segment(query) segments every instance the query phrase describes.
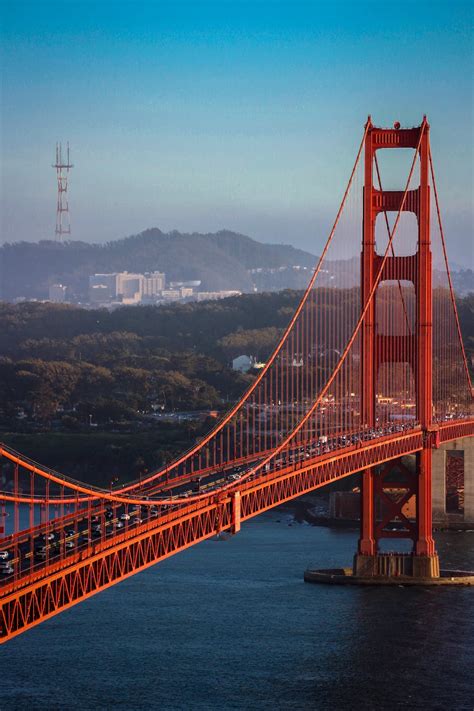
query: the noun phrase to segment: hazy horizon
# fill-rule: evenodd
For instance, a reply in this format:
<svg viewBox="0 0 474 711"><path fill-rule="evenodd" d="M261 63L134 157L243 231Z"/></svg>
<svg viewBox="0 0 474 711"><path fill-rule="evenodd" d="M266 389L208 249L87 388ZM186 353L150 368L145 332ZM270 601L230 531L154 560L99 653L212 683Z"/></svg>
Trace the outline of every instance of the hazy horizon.
<svg viewBox="0 0 474 711"><path fill-rule="evenodd" d="M3 88L1 144L2 162L2 242L54 239L56 188L53 160L56 141L70 142L73 167L70 178L71 239L103 243L158 226L163 232L213 232L227 228L266 243L285 243L317 254L325 240L343 192L368 113L378 125L416 125L428 114L450 257L456 262L472 261L472 223L472 4L467 2L405 4L406 13L372 2L324 4L307 2L145 2L138 7L130 2L31 2L2 3Z"/></svg>

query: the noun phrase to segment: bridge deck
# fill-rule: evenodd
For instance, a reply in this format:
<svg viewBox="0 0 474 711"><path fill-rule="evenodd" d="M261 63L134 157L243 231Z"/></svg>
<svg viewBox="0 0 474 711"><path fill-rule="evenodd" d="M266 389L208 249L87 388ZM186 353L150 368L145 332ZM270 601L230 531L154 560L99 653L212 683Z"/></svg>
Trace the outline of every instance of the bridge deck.
<svg viewBox="0 0 474 711"><path fill-rule="evenodd" d="M94 544L63 559L45 566L32 573L26 573L2 589L0 599L0 640L3 642L112 585L182 550L224 531L237 532L244 521L282 503L371 466L375 466L398 457L415 453L423 448L423 433L417 429L402 435L384 437L290 465L280 470L270 472L253 480L236 484L235 490L228 492L214 492L206 499L187 504L133 530ZM445 442L474 434L474 419L443 424L440 428L440 441Z"/></svg>

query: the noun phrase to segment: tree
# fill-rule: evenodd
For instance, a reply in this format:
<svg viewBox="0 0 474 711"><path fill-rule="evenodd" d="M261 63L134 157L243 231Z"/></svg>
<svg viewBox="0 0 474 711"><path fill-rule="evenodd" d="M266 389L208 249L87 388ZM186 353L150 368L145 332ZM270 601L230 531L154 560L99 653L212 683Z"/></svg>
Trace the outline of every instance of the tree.
<svg viewBox="0 0 474 711"><path fill-rule="evenodd" d="M268 357L278 342L282 332L281 329L274 327L246 330L238 330L219 339L218 344L230 359L242 354L254 355L258 360Z"/></svg>

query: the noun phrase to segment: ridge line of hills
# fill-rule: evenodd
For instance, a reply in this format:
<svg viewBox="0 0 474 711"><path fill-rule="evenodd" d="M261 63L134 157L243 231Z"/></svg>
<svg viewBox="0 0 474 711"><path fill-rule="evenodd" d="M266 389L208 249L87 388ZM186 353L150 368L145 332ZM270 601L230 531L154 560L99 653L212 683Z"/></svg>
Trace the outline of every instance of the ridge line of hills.
<svg viewBox="0 0 474 711"><path fill-rule="evenodd" d="M5 243L0 249L0 299L7 301L19 299L47 299L50 284L63 283L68 287L68 295L75 302L88 302L88 279L91 274L124 271L140 273L158 271L165 272L167 282L200 280L202 291L237 290L245 293L305 288L318 258L309 252L284 244L261 243L245 235L223 229L215 233L181 233L175 230L166 234L157 228L150 228L138 234L101 244L73 240L63 243L52 241ZM327 275L327 286L353 286L353 257L338 263L336 281L329 282L331 276ZM459 296L474 291L474 272L470 269L452 272L454 288ZM443 270L437 273L442 277Z"/></svg>
<svg viewBox="0 0 474 711"><path fill-rule="evenodd" d="M49 284L58 282L67 284L71 292L80 297L87 293L89 274L120 271L139 272L163 271L168 281L201 280L203 290L233 289L245 292L254 291L256 284L248 270L288 268L291 273L294 266L312 270L317 259L314 255L289 245L261 243L247 236L227 230L222 230L216 233L182 233L175 231L164 233L156 227L138 234L102 244L73 241L62 243L51 241L6 243L0 249L0 298L7 300L21 297L41 299L47 298ZM286 274L285 287L303 288L308 275ZM273 288L284 288L279 283Z"/></svg>

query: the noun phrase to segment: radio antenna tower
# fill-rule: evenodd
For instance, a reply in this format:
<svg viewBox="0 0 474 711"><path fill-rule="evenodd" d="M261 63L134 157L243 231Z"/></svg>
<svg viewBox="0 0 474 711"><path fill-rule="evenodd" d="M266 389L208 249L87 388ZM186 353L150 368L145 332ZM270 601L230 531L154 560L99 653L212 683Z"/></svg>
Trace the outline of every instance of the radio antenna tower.
<svg viewBox="0 0 474 711"><path fill-rule="evenodd" d="M69 143L67 143L67 158L63 161L62 148L62 143L56 143L56 162L51 167L56 168L58 189L57 202L56 225L55 233L57 241L63 242L63 235L68 235L71 233L68 203L67 196L69 170L74 166L70 162Z"/></svg>

